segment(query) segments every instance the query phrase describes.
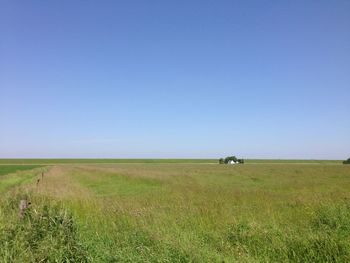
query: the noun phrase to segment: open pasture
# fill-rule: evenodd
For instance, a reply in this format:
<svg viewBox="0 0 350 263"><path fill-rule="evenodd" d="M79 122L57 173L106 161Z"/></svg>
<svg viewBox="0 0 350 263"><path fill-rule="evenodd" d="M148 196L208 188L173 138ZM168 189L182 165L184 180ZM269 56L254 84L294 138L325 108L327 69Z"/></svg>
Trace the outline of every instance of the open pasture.
<svg viewBox="0 0 350 263"><path fill-rule="evenodd" d="M350 255L350 166L335 164L270 164L228 165L193 163L141 163L91 164L69 164L48 166L17 173L27 178L26 182L20 186L2 190L0 204L0 262L216 262L349 262ZM23 220L18 219L18 201L26 197L32 203ZM44 169L46 174L37 187L35 182Z"/></svg>
<svg viewBox="0 0 350 263"><path fill-rule="evenodd" d="M29 181L35 177L42 166L38 165L0 165L0 194L4 191L14 186L16 186L20 185Z"/></svg>
<svg viewBox="0 0 350 263"><path fill-rule="evenodd" d="M0 168L0 176L2 176L8 174L14 173L19 171L30 170L41 166L37 165L1 165Z"/></svg>
<svg viewBox="0 0 350 263"><path fill-rule="evenodd" d="M168 164L195 164L193 163L202 164L209 163L214 164L218 164L218 159L156 159L104 159L102 158L96 159L47 159L0 159L0 165L46 165L69 164L114 164L133 163L137 164L141 163L148 164L157 164L161 163ZM245 159L245 164L341 164L343 160L310 160L288 159Z"/></svg>

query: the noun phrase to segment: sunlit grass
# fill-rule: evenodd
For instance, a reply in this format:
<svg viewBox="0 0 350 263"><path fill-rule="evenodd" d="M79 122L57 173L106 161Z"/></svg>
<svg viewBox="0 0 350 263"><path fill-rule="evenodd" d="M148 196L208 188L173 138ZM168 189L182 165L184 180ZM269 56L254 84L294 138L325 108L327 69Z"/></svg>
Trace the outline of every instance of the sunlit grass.
<svg viewBox="0 0 350 263"><path fill-rule="evenodd" d="M254 164L234 166L199 164L110 164L106 165L77 165L55 166L47 173L38 188L32 182L23 187L19 194L27 193L32 203L26 221L20 222L16 214L20 196L14 189L1 198L0 231L8 233L14 230L20 233L14 236L2 235L0 247L0 262L22 262L14 253L28 249L36 252L27 255L27 262L34 262L45 257L51 262L77 261L85 259L89 262L233 262L348 262L350 258L350 167L341 165L278 164ZM39 215L46 214L48 218L62 222L58 228L48 228ZM68 239L56 240L63 233L68 233ZM30 244L39 244L46 249L41 250ZM72 223L75 232L69 230Z"/></svg>
<svg viewBox="0 0 350 263"><path fill-rule="evenodd" d="M38 173L40 173L47 170L46 169L46 168L36 165L22 165L24 166L18 165L20 166L12 165L0 165L0 194L4 191L14 186L17 186L34 180Z"/></svg>
<svg viewBox="0 0 350 263"><path fill-rule="evenodd" d="M38 167L42 167L39 165L0 165L0 176L8 174L17 172L18 171L30 170Z"/></svg>

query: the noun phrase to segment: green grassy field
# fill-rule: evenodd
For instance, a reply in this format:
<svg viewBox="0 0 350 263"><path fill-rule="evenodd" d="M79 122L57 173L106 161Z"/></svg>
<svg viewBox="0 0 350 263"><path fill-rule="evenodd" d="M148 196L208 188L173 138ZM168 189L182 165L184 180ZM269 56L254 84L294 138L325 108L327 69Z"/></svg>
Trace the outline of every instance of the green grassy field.
<svg viewBox="0 0 350 263"><path fill-rule="evenodd" d="M5 190L13 186L19 185L28 181L28 179L32 178L36 176L36 173L28 170L32 170L36 168L43 167L39 165L0 165L0 193Z"/></svg>
<svg viewBox="0 0 350 263"><path fill-rule="evenodd" d="M36 164L44 165L61 164L100 164L123 163L216 163L219 161L215 159L0 159L0 165L3 164L31 164L29 165Z"/></svg>
<svg viewBox="0 0 350 263"><path fill-rule="evenodd" d="M314 160L290 159L250 159L246 160L246 163L259 164L342 164L342 160Z"/></svg>
<svg viewBox="0 0 350 263"><path fill-rule="evenodd" d="M350 166L325 161L321 163L296 161L292 163L254 163L236 166L200 163L166 163L152 162L144 163L92 164L65 164L42 167L1 176L0 181L15 175L26 179L19 185L0 189L0 262L350 262ZM18 218L18 202L25 197L32 203L23 220ZM37 187L35 182L43 170L46 174Z"/></svg>
<svg viewBox="0 0 350 263"><path fill-rule="evenodd" d="M67 164L93 164L134 163L170 163L200 163L198 164L207 163L218 163L218 159L0 159L0 165L12 165L10 164L19 165L44 165ZM279 164L286 164L290 163L301 164L341 164L343 160L308 160L286 159L246 159L245 162L247 164L258 164L262 163Z"/></svg>
<svg viewBox="0 0 350 263"><path fill-rule="evenodd" d="M1 165L0 168L0 176L8 174L17 172L18 171L30 170L41 166L39 165Z"/></svg>

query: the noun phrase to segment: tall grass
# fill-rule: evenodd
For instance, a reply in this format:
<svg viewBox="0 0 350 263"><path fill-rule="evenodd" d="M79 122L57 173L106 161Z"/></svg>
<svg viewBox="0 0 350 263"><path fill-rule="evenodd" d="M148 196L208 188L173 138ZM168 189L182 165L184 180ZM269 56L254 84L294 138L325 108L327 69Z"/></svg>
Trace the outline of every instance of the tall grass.
<svg viewBox="0 0 350 263"><path fill-rule="evenodd" d="M206 262L350 262L350 168L339 165L252 165L232 167L217 165L165 164L118 164L120 165L87 166L79 165L53 167L38 188L31 184L10 191L0 199L0 262ZM32 203L23 220L18 218L18 201L26 196Z"/></svg>
<svg viewBox="0 0 350 263"><path fill-rule="evenodd" d="M31 195L18 194L9 198L1 204L2 215L1 213L0 258L0 262L87 262L88 257L85 249L78 239L77 226L71 214L57 203L53 200L48 200L44 198ZM34 203L26 210L23 218L19 218L15 211L17 212L19 200L24 198L29 199Z"/></svg>

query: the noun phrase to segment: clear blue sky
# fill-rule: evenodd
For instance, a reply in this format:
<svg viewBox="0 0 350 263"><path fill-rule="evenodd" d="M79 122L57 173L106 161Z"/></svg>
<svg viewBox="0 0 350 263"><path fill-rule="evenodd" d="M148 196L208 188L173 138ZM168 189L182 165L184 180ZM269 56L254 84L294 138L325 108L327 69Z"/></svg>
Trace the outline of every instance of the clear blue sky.
<svg viewBox="0 0 350 263"><path fill-rule="evenodd" d="M333 159L350 157L350 1L154 1L6 1L0 1L0 157L58 157L193 158L220 157L233 154L245 158L312 158Z"/></svg>

